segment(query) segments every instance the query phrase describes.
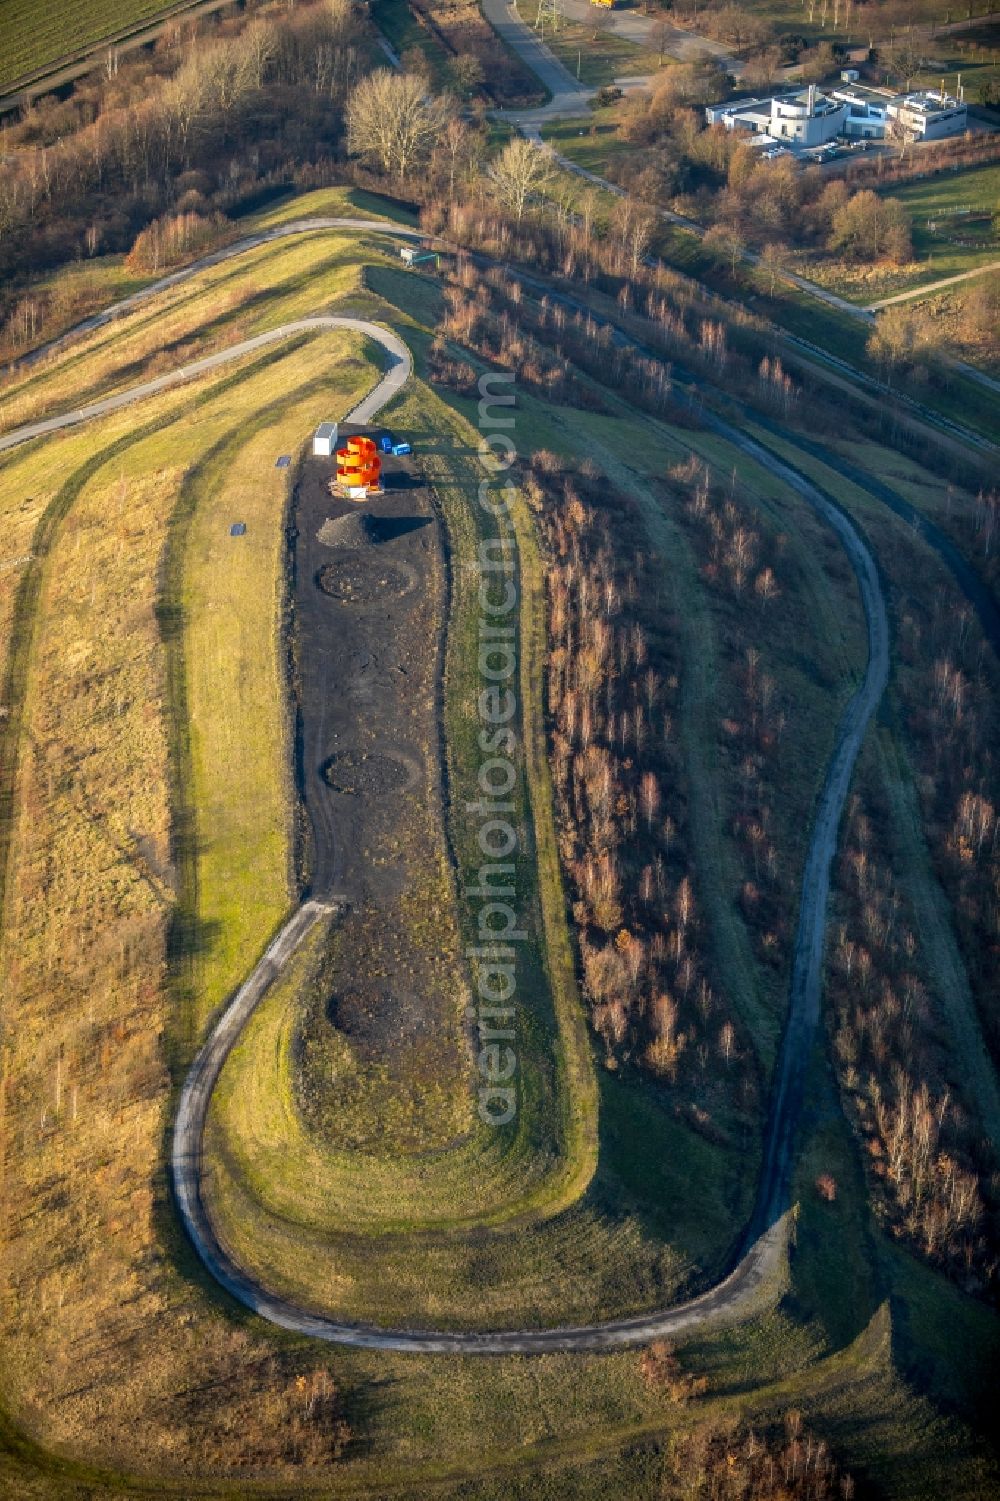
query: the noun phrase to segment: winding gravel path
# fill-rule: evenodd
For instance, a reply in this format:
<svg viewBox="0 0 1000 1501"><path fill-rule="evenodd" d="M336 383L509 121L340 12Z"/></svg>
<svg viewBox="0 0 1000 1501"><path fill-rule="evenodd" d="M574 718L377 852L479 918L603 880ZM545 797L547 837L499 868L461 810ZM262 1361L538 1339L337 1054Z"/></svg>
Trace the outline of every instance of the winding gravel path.
<svg viewBox="0 0 1000 1501"><path fill-rule="evenodd" d="M192 1065L181 1092L172 1138L171 1169L177 1205L188 1236L209 1273L239 1302L276 1325L326 1341L360 1347L418 1352L499 1354L605 1350L647 1343L713 1321L743 1317L782 1266L795 1134L820 1008L822 959L829 877L839 824L855 761L887 681L889 658L887 615L874 560L863 538L849 518L810 480L731 425L705 412L704 418L714 429L795 490L841 538L858 580L868 625L869 657L863 679L845 710L818 803L804 871L788 1015L777 1066L756 1207L738 1265L715 1286L696 1297L662 1311L585 1326L489 1332L393 1329L338 1321L312 1313L266 1291L235 1264L217 1238L201 1197L203 1131L213 1090L228 1055L263 996L314 927L337 911L336 897L310 899L296 909L252 973L228 1003ZM161 377L72 412L20 428L0 440L4 449L86 421L240 358L251 351L305 330L347 328L376 340L388 354L389 367L374 389L346 420L368 423L405 384L412 370L410 352L396 333L361 318L330 315L296 320ZM365 220L298 221L297 227L361 227L394 232L393 228ZM207 258L210 265L263 243L257 236ZM132 298L87 323L91 329L135 304ZM174 276L140 294L144 299L183 278Z"/></svg>

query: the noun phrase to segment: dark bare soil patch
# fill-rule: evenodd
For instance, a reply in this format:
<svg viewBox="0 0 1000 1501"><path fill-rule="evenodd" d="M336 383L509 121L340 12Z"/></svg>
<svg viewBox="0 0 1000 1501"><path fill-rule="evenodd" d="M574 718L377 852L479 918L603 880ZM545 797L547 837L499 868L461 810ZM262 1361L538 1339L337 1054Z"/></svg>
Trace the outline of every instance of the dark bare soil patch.
<svg viewBox="0 0 1000 1501"><path fill-rule="evenodd" d="M297 1024L295 1098L309 1128L343 1148L409 1150L435 1149L450 1143L465 1127L465 1105L442 1104L440 1081L461 1074L467 1055L462 1019L465 991L455 923L454 894L443 829L438 712L442 622L447 612L444 550L437 517L415 459L386 456L383 493L361 505L329 495L332 460L311 457L302 468L294 503L293 663L298 712L298 777L306 830L301 855L304 884L316 894L337 893L349 908L334 927Z"/></svg>
<svg viewBox="0 0 1000 1501"><path fill-rule="evenodd" d="M333 790L348 795L366 794L372 796L381 796L407 788L414 781L415 769L401 758L388 753L348 751L331 756L323 767L323 775Z"/></svg>
<svg viewBox="0 0 1000 1501"><path fill-rule="evenodd" d="M399 599L416 586L416 573L406 565L388 563L381 559L375 564L368 560L349 554L321 568L316 580L320 589L332 599L346 605L366 605L389 599Z"/></svg>

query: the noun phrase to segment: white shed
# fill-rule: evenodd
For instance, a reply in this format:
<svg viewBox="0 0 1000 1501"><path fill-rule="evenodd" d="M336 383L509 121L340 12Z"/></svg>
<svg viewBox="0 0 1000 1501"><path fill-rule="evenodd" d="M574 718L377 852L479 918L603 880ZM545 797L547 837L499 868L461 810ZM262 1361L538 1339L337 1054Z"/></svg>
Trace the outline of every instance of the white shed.
<svg viewBox="0 0 1000 1501"><path fill-rule="evenodd" d="M324 421L316 429L313 441L313 456L331 457L336 450L338 438L338 426L336 422Z"/></svg>

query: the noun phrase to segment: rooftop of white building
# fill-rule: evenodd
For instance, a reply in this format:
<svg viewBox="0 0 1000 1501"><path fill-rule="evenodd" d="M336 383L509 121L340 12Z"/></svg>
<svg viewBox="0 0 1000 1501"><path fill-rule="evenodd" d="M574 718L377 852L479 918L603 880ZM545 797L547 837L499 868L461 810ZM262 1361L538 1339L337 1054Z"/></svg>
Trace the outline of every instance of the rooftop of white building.
<svg viewBox="0 0 1000 1501"><path fill-rule="evenodd" d="M956 98L938 91L924 90L914 92L898 98L894 102L898 108L905 108L910 111L928 114L964 108L963 102Z"/></svg>

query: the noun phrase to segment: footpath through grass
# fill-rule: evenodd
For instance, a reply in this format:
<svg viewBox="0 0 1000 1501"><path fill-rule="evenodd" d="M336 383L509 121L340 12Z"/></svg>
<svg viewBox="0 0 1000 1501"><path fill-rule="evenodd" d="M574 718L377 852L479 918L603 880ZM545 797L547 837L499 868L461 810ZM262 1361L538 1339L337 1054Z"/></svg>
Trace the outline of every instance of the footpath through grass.
<svg viewBox="0 0 1000 1501"><path fill-rule="evenodd" d="M638 1179L618 1153L583 1200L547 1223L521 1218L516 1236L502 1233L469 1244L455 1234L429 1241L414 1233L440 1215L439 1230L470 1216L553 1215L585 1156L569 1155L570 1179L545 1143L586 1140L592 1121L585 1076L591 1064L563 928L561 885L548 804L546 759L535 708L525 726L536 850L519 870L521 891L539 889L548 974L522 973L518 993L529 1000L521 1038L525 1092L514 1141L473 1141L434 1161L386 1162L376 1156L337 1154L307 1139L289 1103L295 997L308 965L262 1007L223 1074L211 1126L212 1204L232 1248L270 1283L307 1301L362 1316L402 1320L432 1309L439 1321L467 1323L470 1282L479 1324L592 1316L665 1298L701 1264L718 1265L747 1207L725 1152L696 1138L663 1110L646 1107L645 1130L663 1139L662 1157L679 1162L700 1154L701 1167L685 1190L659 1175ZM477 534L469 501L481 476L472 430L419 383L390 414L393 425L413 435L448 522L456 594L448 654L448 741L453 807L462 807L462 788L475 762L474 686L468 672L475 659L474 574L467 569ZM531 530L517 525L522 585L522 686L525 704L539 704L544 633L541 583ZM378 272L377 286L433 319L426 281L403 272ZM533 423L556 416L534 400L518 418L518 441L536 442ZM461 864L478 860L457 817L451 831ZM620 1143L632 1129L617 1090L613 1131ZM411 1231L399 1243L369 1240L368 1229ZM613 1262L618 1266L614 1289L598 1271ZM427 336L414 327L406 333L420 352ZM560 1078L542 1064L555 1048ZM575 1274L567 1279L564 1259L570 1245Z"/></svg>

